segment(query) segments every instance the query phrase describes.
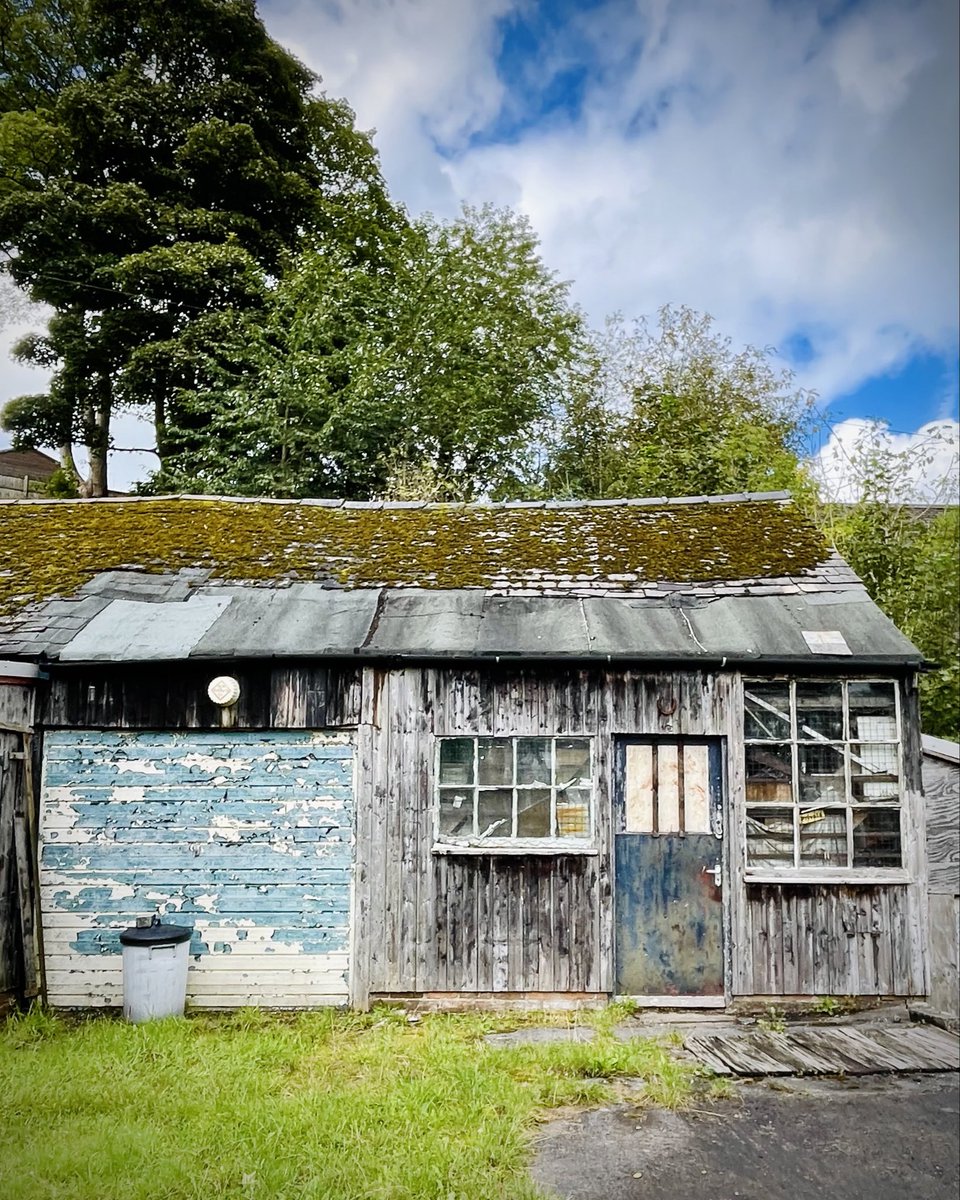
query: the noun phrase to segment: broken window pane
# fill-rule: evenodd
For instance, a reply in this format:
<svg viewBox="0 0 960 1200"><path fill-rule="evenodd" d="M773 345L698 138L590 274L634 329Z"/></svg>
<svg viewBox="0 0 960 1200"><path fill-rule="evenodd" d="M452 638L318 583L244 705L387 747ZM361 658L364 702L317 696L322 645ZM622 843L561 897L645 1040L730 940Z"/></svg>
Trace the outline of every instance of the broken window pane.
<svg viewBox="0 0 960 1200"><path fill-rule="evenodd" d="M784 682L761 682L753 681L746 685L744 701L745 737L749 740L754 739L774 741L791 738L789 685Z"/></svg>
<svg viewBox="0 0 960 1200"><path fill-rule="evenodd" d="M551 780L551 743L549 738L518 738L517 743L517 783L523 785L537 784L549 788Z"/></svg>
<svg viewBox="0 0 960 1200"><path fill-rule="evenodd" d="M793 810L788 808L776 809L762 809L748 809L746 822L747 830L747 866L754 868L792 868L794 863Z"/></svg>

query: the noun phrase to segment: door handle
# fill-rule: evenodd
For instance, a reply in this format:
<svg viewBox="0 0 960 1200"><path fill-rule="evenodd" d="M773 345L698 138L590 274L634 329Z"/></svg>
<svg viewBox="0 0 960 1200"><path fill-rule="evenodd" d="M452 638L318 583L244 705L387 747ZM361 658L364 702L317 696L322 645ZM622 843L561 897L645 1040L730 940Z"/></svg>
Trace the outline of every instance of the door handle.
<svg viewBox="0 0 960 1200"><path fill-rule="evenodd" d="M722 886L722 867L719 861L711 867L706 866L702 867L702 873L713 875L713 882L715 887L719 890Z"/></svg>

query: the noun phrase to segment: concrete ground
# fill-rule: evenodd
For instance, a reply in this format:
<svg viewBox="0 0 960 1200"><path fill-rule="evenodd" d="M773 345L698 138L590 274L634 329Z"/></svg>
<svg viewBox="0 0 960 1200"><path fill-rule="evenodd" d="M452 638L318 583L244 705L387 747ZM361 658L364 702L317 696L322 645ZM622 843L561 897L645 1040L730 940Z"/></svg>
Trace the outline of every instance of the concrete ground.
<svg viewBox="0 0 960 1200"><path fill-rule="evenodd" d="M624 1105L562 1117L543 1126L538 1140L533 1174L539 1184L564 1200L843 1200L956 1200L960 1192L960 1092L957 1073L860 1077L852 1080L783 1078L735 1084L736 1099L702 1103L686 1113L639 1109Z"/></svg>

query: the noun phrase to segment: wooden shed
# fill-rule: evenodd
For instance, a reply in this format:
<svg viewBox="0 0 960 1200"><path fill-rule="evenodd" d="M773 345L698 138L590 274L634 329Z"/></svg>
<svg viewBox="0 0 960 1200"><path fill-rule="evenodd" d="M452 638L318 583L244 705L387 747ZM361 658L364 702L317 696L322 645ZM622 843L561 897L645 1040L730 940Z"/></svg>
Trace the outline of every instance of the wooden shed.
<svg viewBox="0 0 960 1200"><path fill-rule="evenodd" d="M660 500L465 506L238 500L197 497L0 504L0 657L40 675L4 676L21 701L9 732L35 785L17 812L36 817L37 950L50 1003L64 1006L117 1005L121 994L118 931L152 912L193 929L188 997L195 1006L365 1004L380 996L448 1003L582 1004L624 994L654 1005L723 1006L744 997L926 996L926 869L916 679L923 657L876 608L855 576L782 494ZM28 959L31 921L20 905Z"/></svg>

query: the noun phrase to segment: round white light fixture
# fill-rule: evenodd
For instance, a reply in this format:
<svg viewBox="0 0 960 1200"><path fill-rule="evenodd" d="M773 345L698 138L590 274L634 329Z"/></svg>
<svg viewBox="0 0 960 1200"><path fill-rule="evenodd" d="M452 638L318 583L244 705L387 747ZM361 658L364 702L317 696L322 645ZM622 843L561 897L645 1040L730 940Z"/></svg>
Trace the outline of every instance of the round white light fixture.
<svg viewBox="0 0 960 1200"><path fill-rule="evenodd" d="M234 705L239 699L241 690L239 682L232 676L218 676L212 680L208 686L208 695L211 701L221 707L228 707Z"/></svg>

